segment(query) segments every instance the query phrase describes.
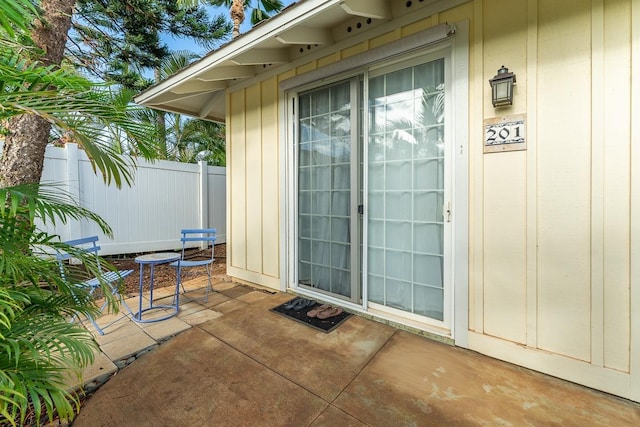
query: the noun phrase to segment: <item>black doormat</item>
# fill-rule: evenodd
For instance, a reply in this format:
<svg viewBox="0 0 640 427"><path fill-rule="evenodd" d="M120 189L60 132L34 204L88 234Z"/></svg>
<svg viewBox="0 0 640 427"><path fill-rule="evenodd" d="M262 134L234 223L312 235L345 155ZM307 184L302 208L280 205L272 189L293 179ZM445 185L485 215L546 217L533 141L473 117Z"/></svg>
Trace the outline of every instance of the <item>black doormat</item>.
<svg viewBox="0 0 640 427"><path fill-rule="evenodd" d="M287 305L293 301L298 300L300 298L295 298L269 310L323 332L328 333L333 330L348 318L352 314L345 311L335 316L323 320L316 317L308 317L307 314L310 310L318 306L320 303L314 302L301 310L297 311L291 308L286 308Z"/></svg>

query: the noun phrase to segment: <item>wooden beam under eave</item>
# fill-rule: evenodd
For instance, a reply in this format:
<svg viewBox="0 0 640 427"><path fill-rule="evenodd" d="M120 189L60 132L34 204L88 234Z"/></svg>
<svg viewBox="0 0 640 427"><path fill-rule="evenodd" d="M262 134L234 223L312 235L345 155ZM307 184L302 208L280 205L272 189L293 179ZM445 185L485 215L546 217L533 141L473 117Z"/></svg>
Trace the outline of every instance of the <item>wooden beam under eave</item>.
<svg viewBox="0 0 640 427"><path fill-rule="evenodd" d="M251 65L274 64L279 64L286 63L290 60L288 51L285 49L254 49L238 55L231 59L230 61L239 65Z"/></svg>
<svg viewBox="0 0 640 427"><path fill-rule="evenodd" d="M333 38L331 33L327 30L319 28L301 27L296 27L277 35L276 38L280 43L292 45L291 44L303 45L307 44L312 45L316 44L320 45L333 43Z"/></svg>
<svg viewBox="0 0 640 427"><path fill-rule="evenodd" d="M204 81L195 79L195 80L188 81L173 87L170 91L171 93L180 94L203 93L225 89L226 89L227 85L225 81Z"/></svg>
<svg viewBox="0 0 640 427"><path fill-rule="evenodd" d="M198 117L202 119L208 116L218 102L224 102L225 91L220 91L220 92L214 93L211 97L201 109L198 114Z"/></svg>
<svg viewBox="0 0 640 427"><path fill-rule="evenodd" d="M240 78L244 78L253 77L255 74L253 66L245 65L239 65L235 66L228 66L212 68L198 75L195 79L207 82L213 81L228 80Z"/></svg>
<svg viewBox="0 0 640 427"><path fill-rule="evenodd" d="M383 19L387 20L392 18L391 10L388 2L383 0L344 0L339 3L340 5L345 12L351 15L376 19Z"/></svg>

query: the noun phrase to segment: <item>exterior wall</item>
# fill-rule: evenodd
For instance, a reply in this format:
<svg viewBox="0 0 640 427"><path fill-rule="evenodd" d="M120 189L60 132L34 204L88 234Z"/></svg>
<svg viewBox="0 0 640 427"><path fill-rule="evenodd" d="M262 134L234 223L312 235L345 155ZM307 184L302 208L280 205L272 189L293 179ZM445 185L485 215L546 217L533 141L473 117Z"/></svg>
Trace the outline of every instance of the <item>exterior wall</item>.
<svg viewBox="0 0 640 427"><path fill-rule="evenodd" d="M518 75L513 107L496 110L490 105L490 85L484 84L482 119L514 114L527 114L527 150L483 155L480 134L471 137L479 142L472 156L472 184L473 197L470 250L475 261L472 271L473 299L470 346L479 351L639 401L638 369L632 370L632 354L637 356L638 329L630 329L635 320L630 304L633 291L639 292L638 278L632 275L632 230L639 219L632 209L632 145L639 140L630 133L632 118L640 119L631 102L632 80L632 29L638 30L637 3L630 0L584 2L580 0L569 1L537 0L518 2L486 0L475 4L476 37L482 40L482 62L475 71L485 83L503 63Z"/></svg>
<svg viewBox="0 0 640 427"><path fill-rule="evenodd" d="M277 82L310 71L443 22L469 21L469 142L469 306L456 308L469 310L469 348L595 388L640 401L640 309L640 253L638 246L640 235L640 179L632 171L640 168L640 157L632 147L640 145L640 37L640 3L633 0L474 0L426 17L416 14L417 22L401 24L395 29L318 56L307 62L298 61L275 77L231 92L228 97L229 149L230 275L276 288L280 285L279 257L290 258L293 254L278 251L285 236L279 228L282 169L278 162L286 129L279 129ZM483 154L483 120L515 114L526 114L527 150ZM517 75L514 106L493 109L488 81L503 64Z"/></svg>
<svg viewBox="0 0 640 427"><path fill-rule="evenodd" d="M279 185L280 173L279 168L280 148L278 97L277 78L272 78L229 94L227 101L227 130L229 143L227 153L227 164L229 173L227 200L229 211L227 230L232 238L227 257L227 270L229 275L269 287L280 289L280 189Z"/></svg>

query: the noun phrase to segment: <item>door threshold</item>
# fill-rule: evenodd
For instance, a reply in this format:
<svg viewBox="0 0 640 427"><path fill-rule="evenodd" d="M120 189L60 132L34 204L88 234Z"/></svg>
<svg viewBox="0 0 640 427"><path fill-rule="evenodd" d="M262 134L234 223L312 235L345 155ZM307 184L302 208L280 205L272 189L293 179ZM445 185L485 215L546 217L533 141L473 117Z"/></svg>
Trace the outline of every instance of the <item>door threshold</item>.
<svg viewBox="0 0 640 427"><path fill-rule="evenodd" d="M316 300L319 302L339 306L361 317L391 326L398 329L402 330L449 345L455 345L455 341L451 335L451 330L399 316L396 316L384 311L375 309L370 307L367 311L360 305L324 294L311 291L298 287L295 288L288 288L286 292L296 295Z"/></svg>
<svg viewBox="0 0 640 427"><path fill-rule="evenodd" d="M368 311L362 311L364 316L371 319L417 335L423 336L430 339L449 345L455 345L455 341L451 335L451 331L447 329L399 316L395 316L389 313L369 307Z"/></svg>

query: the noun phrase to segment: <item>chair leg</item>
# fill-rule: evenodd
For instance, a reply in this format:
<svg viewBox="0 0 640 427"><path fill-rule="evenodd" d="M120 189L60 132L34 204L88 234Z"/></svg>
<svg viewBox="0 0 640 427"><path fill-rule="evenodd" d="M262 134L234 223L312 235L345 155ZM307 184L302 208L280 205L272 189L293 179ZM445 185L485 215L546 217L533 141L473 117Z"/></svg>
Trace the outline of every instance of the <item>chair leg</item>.
<svg viewBox="0 0 640 427"><path fill-rule="evenodd" d="M104 335L104 333L103 329L99 327L93 316L87 316L88 320L92 323L94 327L99 334L100 335ZM99 313L102 313L107 304L107 301L105 301L100 308Z"/></svg>
<svg viewBox="0 0 640 427"><path fill-rule="evenodd" d="M207 302L208 300L208 295L209 291L213 292L211 280L211 267L212 266L208 265L206 267L208 278L207 287L206 285L204 302Z"/></svg>
<svg viewBox="0 0 640 427"><path fill-rule="evenodd" d="M124 305L130 315L131 314L133 317L133 312L132 310L124 300L123 296L119 293L117 293L117 297L121 305Z"/></svg>
<svg viewBox="0 0 640 427"><path fill-rule="evenodd" d="M100 335L104 335L104 332L102 328L100 328L96 322L93 317L88 317L88 318L93 325L96 330L99 334Z"/></svg>
<svg viewBox="0 0 640 427"><path fill-rule="evenodd" d="M174 296L172 302L173 305L178 305L179 303L179 295L181 284L182 286L181 279L181 269L179 265L176 269L176 286Z"/></svg>
<svg viewBox="0 0 640 427"><path fill-rule="evenodd" d="M92 316L86 316L87 318L92 324L96 330L99 334L100 335L104 335L104 333L103 329L99 327L95 320ZM77 313L73 315L69 321L69 323L73 323L77 319L80 321L79 315ZM89 292L89 296L92 297L94 293L95 289L91 288ZM100 309L100 313L102 312L107 303L105 302Z"/></svg>
<svg viewBox="0 0 640 427"><path fill-rule="evenodd" d="M182 282L181 277L181 269L179 266L178 271L179 276L178 279L178 283L182 290L183 296L187 292Z"/></svg>
<svg viewBox="0 0 640 427"><path fill-rule="evenodd" d="M133 311L124 300L123 296L117 291L117 289L112 287L113 295L118 301L120 305L125 307L129 314L133 316ZM88 316L88 320L92 323L99 335L104 335L104 331L103 329L111 325L121 319L121 317L113 321L107 325L103 328L99 327L99 326L93 317ZM105 301L100 308L99 312L102 313L107 306L108 302Z"/></svg>
<svg viewBox="0 0 640 427"><path fill-rule="evenodd" d="M111 294L117 299L119 304L124 306L127 310L129 314L133 315L133 311L132 310L124 300L124 299L117 286L116 284L115 287L113 282L109 282L109 286L111 290ZM101 314L102 312L106 306L106 301L101 308L100 310Z"/></svg>
<svg viewBox="0 0 640 427"><path fill-rule="evenodd" d="M208 295L209 291L213 292L211 274L212 270L210 265L206 265L208 279L207 280L207 284L205 288L205 294L204 299L200 297L191 299L187 299L187 301L190 301L202 299L203 303L208 301ZM188 292L185 287L181 279L181 267L177 267L176 276L176 292L173 300L173 304L175 304L175 299L182 288L182 294L186 296Z"/></svg>
<svg viewBox="0 0 640 427"><path fill-rule="evenodd" d="M116 290L113 294L113 295L118 301L120 305L120 308L125 307L129 315L133 316L134 315L132 310L124 300L123 296ZM121 319L127 317L127 314L122 315L124 316L119 317L108 324L103 328L103 329L111 325ZM105 302L102 307L100 311L103 312L105 307L107 303Z"/></svg>
<svg viewBox="0 0 640 427"><path fill-rule="evenodd" d="M92 316L86 316L87 320L89 320L99 334L100 335L104 335L104 332L102 328L100 328L98 324L97 324ZM70 318L69 323L73 323L78 319L81 323L80 317L77 315L79 314L75 314Z"/></svg>

